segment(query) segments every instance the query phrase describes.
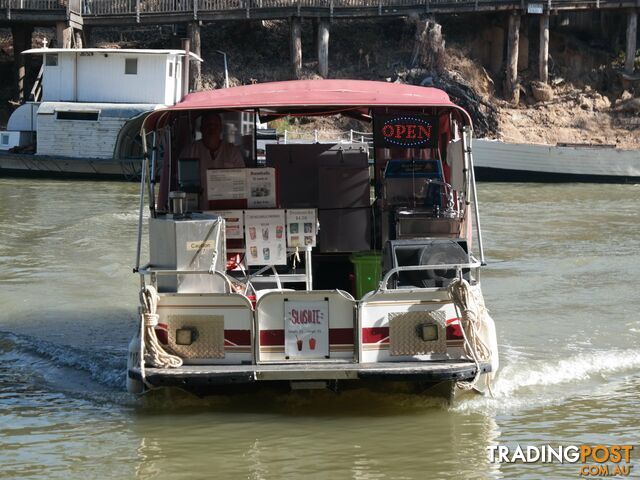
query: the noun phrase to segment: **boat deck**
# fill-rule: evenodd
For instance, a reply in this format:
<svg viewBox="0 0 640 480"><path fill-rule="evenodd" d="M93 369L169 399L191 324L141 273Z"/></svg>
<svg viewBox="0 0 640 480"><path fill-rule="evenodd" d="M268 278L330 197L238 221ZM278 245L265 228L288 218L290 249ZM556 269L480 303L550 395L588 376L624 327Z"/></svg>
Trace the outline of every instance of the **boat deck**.
<svg viewBox="0 0 640 480"><path fill-rule="evenodd" d="M265 381L310 381L355 380L400 381L437 383L443 381L472 379L476 373L476 364L466 360L444 360L440 361L368 363L335 363L331 362L246 365L186 365L173 369L145 368L145 380L154 386L195 386L250 383ZM141 380L140 370L133 369L128 372L131 378ZM482 373L491 372L490 363L481 363Z"/></svg>

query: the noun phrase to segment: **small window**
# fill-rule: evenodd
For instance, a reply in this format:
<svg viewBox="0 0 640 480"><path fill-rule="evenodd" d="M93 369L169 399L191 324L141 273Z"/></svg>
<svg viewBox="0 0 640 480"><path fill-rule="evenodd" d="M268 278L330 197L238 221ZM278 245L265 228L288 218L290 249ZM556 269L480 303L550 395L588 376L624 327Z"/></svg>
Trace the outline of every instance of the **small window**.
<svg viewBox="0 0 640 480"><path fill-rule="evenodd" d="M58 66L58 55L56 54L46 54L45 57L45 65L48 66Z"/></svg>
<svg viewBox="0 0 640 480"><path fill-rule="evenodd" d="M9 136L8 134L5 134L1 135L1 144L4 145L8 145L9 143Z"/></svg>
<svg viewBox="0 0 640 480"><path fill-rule="evenodd" d="M136 75L137 73L137 64L138 59L136 58L128 58L126 59L125 60L125 74L130 75Z"/></svg>
<svg viewBox="0 0 640 480"><path fill-rule="evenodd" d="M169 77L173 77L173 66L174 66L173 62L170 62L169 65L168 75Z"/></svg>
<svg viewBox="0 0 640 480"><path fill-rule="evenodd" d="M56 120L69 120L92 121L97 121L99 117L99 111L56 111Z"/></svg>

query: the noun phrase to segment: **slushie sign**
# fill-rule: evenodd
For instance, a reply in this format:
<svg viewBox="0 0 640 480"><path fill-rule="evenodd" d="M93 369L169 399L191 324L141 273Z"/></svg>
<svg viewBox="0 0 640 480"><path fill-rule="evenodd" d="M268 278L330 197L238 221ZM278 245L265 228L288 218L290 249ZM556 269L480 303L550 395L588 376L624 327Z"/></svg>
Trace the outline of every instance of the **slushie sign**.
<svg viewBox="0 0 640 480"><path fill-rule="evenodd" d="M327 358L329 354L329 345L328 336L329 328L328 301L308 301L304 302L292 301L285 301L284 321L285 325L285 355L289 358Z"/></svg>
<svg viewBox="0 0 640 480"><path fill-rule="evenodd" d="M394 115L374 115L374 143L375 147L386 148L433 148L437 146L438 135L437 122L437 117L433 117L419 114L398 114Z"/></svg>

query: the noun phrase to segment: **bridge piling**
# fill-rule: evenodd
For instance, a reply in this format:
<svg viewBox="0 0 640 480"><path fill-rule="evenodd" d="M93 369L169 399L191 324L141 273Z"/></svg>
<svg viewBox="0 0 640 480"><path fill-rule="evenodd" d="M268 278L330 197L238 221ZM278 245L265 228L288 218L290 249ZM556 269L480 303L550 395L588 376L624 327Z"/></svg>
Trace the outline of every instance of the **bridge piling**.
<svg viewBox="0 0 640 480"><path fill-rule="evenodd" d="M319 75L325 78L328 76L328 64L329 42L329 20L322 18L318 24L318 35L317 39L318 55L318 65Z"/></svg>
<svg viewBox="0 0 640 480"><path fill-rule="evenodd" d="M547 83L548 81L548 64L549 42L549 13L546 12L540 16L540 37L539 60L539 78L540 82Z"/></svg>
<svg viewBox="0 0 640 480"><path fill-rule="evenodd" d="M17 89L17 100L21 103L25 101L25 83L26 73L25 56L20 53L32 47L32 34L34 29L33 25L26 24L15 24L11 26L12 37L15 74Z"/></svg>
<svg viewBox="0 0 640 480"><path fill-rule="evenodd" d="M82 32L79 30L75 30L74 28L73 32L74 38L74 48L83 48L83 43Z"/></svg>
<svg viewBox="0 0 640 480"><path fill-rule="evenodd" d="M634 9L629 12L627 24L627 30L625 68L625 72L631 74L634 72L634 67L636 50L637 28L638 12Z"/></svg>
<svg viewBox="0 0 640 480"><path fill-rule="evenodd" d="M201 56L201 44L200 25L198 21L191 21L187 27L187 32L190 42L191 51L196 55ZM190 77L191 89L194 91L198 91L202 89L201 63L197 61L196 62L192 62L190 70Z"/></svg>
<svg viewBox="0 0 640 480"><path fill-rule="evenodd" d="M301 21L300 17L290 17L290 36L291 42L290 46L292 67L293 71L293 78L299 80L302 66L302 52L301 29Z"/></svg>
<svg viewBox="0 0 640 480"><path fill-rule="evenodd" d="M519 102L518 62L519 36L520 24L521 18L520 13L514 11L509 15L508 24L507 51L507 62L505 86L505 96L506 100L514 104Z"/></svg>
<svg viewBox="0 0 640 480"><path fill-rule="evenodd" d="M499 75L503 67L504 61L504 41L505 43L504 27L495 26L490 29L490 57L489 68L492 74Z"/></svg>
<svg viewBox="0 0 640 480"><path fill-rule="evenodd" d="M56 22L56 43L58 48L72 48L73 27L69 26L67 22Z"/></svg>
<svg viewBox="0 0 640 480"><path fill-rule="evenodd" d="M90 48L92 44L92 27L86 26L84 26L83 31L82 30L84 40L84 44L86 48Z"/></svg>

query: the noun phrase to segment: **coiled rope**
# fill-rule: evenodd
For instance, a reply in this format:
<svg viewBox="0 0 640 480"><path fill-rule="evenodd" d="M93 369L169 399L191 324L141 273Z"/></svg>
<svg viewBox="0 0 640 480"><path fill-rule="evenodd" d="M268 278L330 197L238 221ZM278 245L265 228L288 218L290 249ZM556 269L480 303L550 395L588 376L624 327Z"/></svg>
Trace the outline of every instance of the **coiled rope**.
<svg viewBox="0 0 640 480"><path fill-rule="evenodd" d="M474 388L478 381L481 374L480 362L489 362L491 358L491 350L480 336L480 330L484 317L487 312L481 292L473 289L466 279L456 278L449 284L448 291L450 297L454 304L459 319L464 340L464 353L476 363L476 375L471 381L457 381L457 386L464 390L470 390ZM487 386L489 393L493 396L490 383L490 377L487 375Z"/></svg>
<svg viewBox="0 0 640 480"><path fill-rule="evenodd" d="M159 316L156 312L159 298L156 289L152 286L147 285L140 291L140 298L142 306L142 311L141 316L144 323L144 339L145 349L144 356L145 364L158 368L176 368L181 366L183 362L180 357L167 353L160 343L155 332L155 328L158 324Z"/></svg>

